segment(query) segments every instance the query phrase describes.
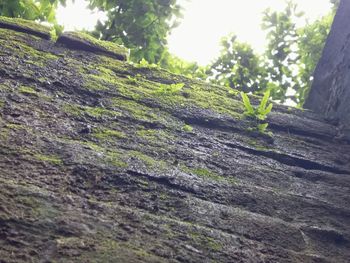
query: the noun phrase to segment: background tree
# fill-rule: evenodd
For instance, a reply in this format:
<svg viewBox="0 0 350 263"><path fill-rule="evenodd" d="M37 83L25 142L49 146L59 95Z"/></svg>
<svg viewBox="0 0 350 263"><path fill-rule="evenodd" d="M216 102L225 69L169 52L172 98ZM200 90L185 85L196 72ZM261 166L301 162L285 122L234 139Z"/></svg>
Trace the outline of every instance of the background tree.
<svg viewBox="0 0 350 263"><path fill-rule="evenodd" d="M322 53L334 16L334 12L331 13L312 23L308 24L304 27L298 30L298 62L297 60L298 68L299 87L296 91L296 101L302 106L308 95L312 82L313 78L312 76L318 62L321 57Z"/></svg>
<svg viewBox="0 0 350 263"><path fill-rule="evenodd" d="M246 44L239 43L235 36L230 36L223 39L221 55L210 65L208 72L211 80L217 83L248 92L259 92L269 89L273 99L282 103L291 101L300 106L302 106L311 86L313 72L320 57L334 16L338 0L333 0L334 7L329 14L318 20L298 29L296 22L303 14L297 11L297 6L291 1L287 2L286 7L283 11L277 12L273 12L268 9L264 12L262 27L267 33L268 44L265 52L261 55L254 53L253 49Z"/></svg>
<svg viewBox="0 0 350 263"><path fill-rule="evenodd" d="M250 45L238 41L236 35L230 35L222 39L221 42L222 49L221 54L210 66L207 72L210 80L219 84L223 85L247 92L257 92L266 86L266 72L262 64L263 62L259 56L255 54Z"/></svg>
<svg viewBox="0 0 350 263"><path fill-rule="evenodd" d="M166 48L167 42L167 37L170 30L179 24L178 20L181 16L181 8L176 2L176 0L90 0L90 7L98 9L107 13L107 20L98 22L94 34L101 39L111 41L122 44L131 49L131 59L134 61L146 60L150 63L158 63L161 59Z"/></svg>
<svg viewBox="0 0 350 263"><path fill-rule="evenodd" d="M262 28L263 30L267 31L267 38L268 42L267 49L265 53L265 57L267 68L269 81L267 86L270 90L272 97L282 103L283 103L289 98L295 100L295 96L291 93L297 89L298 82L297 77L297 64L298 58L297 54L298 48L297 44L298 36L295 20L304 14L297 12L297 6L291 2L287 2L287 5L284 11L280 12L271 12L268 8L264 13Z"/></svg>
<svg viewBox="0 0 350 263"><path fill-rule="evenodd" d="M208 67L198 65L198 63L194 62L189 62L182 59L172 54L166 49L163 53L162 57L158 64L163 68L166 69L171 72L176 74L180 74L186 76L190 78L194 78L204 80L206 80L207 76L206 72L207 68Z"/></svg>
<svg viewBox="0 0 350 263"><path fill-rule="evenodd" d="M20 18L31 20L47 21L52 23L56 23L56 11L58 3L65 5L67 0L0 0L0 15L2 16Z"/></svg>

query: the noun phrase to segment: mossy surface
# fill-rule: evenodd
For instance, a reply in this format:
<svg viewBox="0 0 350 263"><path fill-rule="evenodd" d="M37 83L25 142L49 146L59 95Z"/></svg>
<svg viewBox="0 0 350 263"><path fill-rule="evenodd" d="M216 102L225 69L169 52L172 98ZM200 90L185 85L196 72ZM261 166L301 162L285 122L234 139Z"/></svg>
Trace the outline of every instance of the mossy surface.
<svg viewBox="0 0 350 263"><path fill-rule="evenodd" d="M226 182L230 184L236 184L237 182L238 181L234 178L230 176L231 177L226 177L221 175L214 171L210 170L206 168L198 167L194 168L192 167L188 167L184 165L181 165L180 168L182 170L185 172L196 175L197 176L207 180L212 180L218 182Z"/></svg>
<svg viewBox="0 0 350 263"><path fill-rule="evenodd" d="M93 132L93 136L99 139L106 140L110 139L108 138L112 138L121 139L126 137L126 136L123 132L115 130L107 129L97 129Z"/></svg>
<svg viewBox="0 0 350 263"><path fill-rule="evenodd" d="M33 21L26 20L21 18L13 18L1 16L0 15L0 27L3 27L1 24L6 25L11 25L19 27L23 29L33 31L37 31L47 35L50 36L50 34L51 28L47 26L37 23Z"/></svg>
<svg viewBox="0 0 350 263"><path fill-rule="evenodd" d="M338 244L350 235L347 217L349 184L346 177L350 168L349 148L346 143L335 142L331 137L334 127L308 112L281 114L283 106L276 107L269 122L274 133L273 138L246 131L251 121L243 117L244 108L236 91L176 75L147 64L134 65L87 49L71 48L28 34L0 28L0 75L0 210L1 234L0 259L5 262L174 262L243 262L270 261L305 262L330 258L343 263L350 257L346 244Z"/></svg>
<svg viewBox="0 0 350 263"><path fill-rule="evenodd" d="M48 155L39 154L35 154L34 157L35 158L38 160L45 162L48 162L55 165L62 165L62 161L58 156Z"/></svg>
<svg viewBox="0 0 350 263"><path fill-rule="evenodd" d="M20 92L26 94L33 95L37 96L37 92L31 87L25 86L21 86L19 90Z"/></svg>
<svg viewBox="0 0 350 263"><path fill-rule="evenodd" d="M83 42L100 49L103 51L110 52L111 54L120 55L120 56L125 58L125 60L129 57L129 52L126 48L111 42L107 41L99 40L92 36L86 33L82 32L65 32L64 35Z"/></svg>

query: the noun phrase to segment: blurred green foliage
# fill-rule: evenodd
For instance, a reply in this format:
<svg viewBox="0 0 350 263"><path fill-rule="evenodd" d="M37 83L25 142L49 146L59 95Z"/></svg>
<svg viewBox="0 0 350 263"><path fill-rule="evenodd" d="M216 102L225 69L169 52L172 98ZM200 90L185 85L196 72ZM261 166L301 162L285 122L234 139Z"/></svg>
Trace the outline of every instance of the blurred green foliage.
<svg viewBox="0 0 350 263"><path fill-rule="evenodd" d="M67 0L6 0L0 0L0 15L2 16L20 18L31 20L47 21L51 23L56 23L56 10L59 3L65 5Z"/></svg>
<svg viewBox="0 0 350 263"><path fill-rule="evenodd" d="M101 39L111 41L122 44L131 49L131 59L137 62L144 59L151 63L158 63L161 59L166 49L167 41L167 36L170 31L180 23L178 19L182 17L180 4L178 5L176 0L90 0L90 7L106 12L108 20L104 21L99 21L93 34Z"/></svg>

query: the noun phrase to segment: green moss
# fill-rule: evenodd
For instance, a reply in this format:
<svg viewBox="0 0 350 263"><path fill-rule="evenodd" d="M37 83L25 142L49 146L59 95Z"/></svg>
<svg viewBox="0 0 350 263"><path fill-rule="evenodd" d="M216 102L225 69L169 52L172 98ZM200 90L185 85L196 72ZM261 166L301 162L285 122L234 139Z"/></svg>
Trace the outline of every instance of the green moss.
<svg viewBox="0 0 350 263"><path fill-rule="evenodd" d="M62 165L63 162L62 161L58 156L55 156L51 155L51 156L40 154L35 154L34 157L38 160L45 162L48 162L55 165Z"/></svg>
<svg viewBox="0 0 350 263"><path fill-rule="evenodd" d="M213 111L218 113L230 115L237 119L242 119L243 107L242 103L236 100L231 98L233 96L228 96L228 92L224 89L210 87L205 85L200 86L194 85L185 89L183 93L176 94L176 93L171 96L158 96L159 100L160 100L164 103L174 106L178 105L183 106L196 106L205 109L209 109Z"/></svg>
<svg viewBox="0 0 350 263"><path fill-rule="evenodd" d="M47 64L52 61L57 60L59 57L51 53L42 51L43 50L38 50L31 46L27 44L27 40L23 37L23 33L13 31L11 34L8 34L8 30L0 28L0 36L7 36L0 39L0 45L2 45L6 51L15 53L18 57L22 58L25 63L35 65L41 67L47 67ZM33 77L37 71L30 71L33 69L28 68L26 73L29 77ZM33 36L29 36L33 38ZM22 75L25 76L25 74Z"/></svg>
<svg viewBox="0 0 350 263"><path fill-rule="evenodd" d="M174 135L172 133L168 132L164 129L141 129L136 132L136 135L141 138L146 140L149 142L158 144L161 143L166 143L169 147L169 142L174 141L175 139Z"/></svg>
<svg viewBox="0 0 350 263"><path fill-rule="evenodd" d="M9 129L1 128L0 129L0 140L4 142L8 140L9 136Z"/></svg>
<svg viewBox="0 0 350 263"><path fill-rule="evenodd" d="M32 87L26 86L20 86L19 91L20 92L26 94L38 96L38 94Z"/></svg>
<svg viewBox="0 0 350 263"><path fill-rule="evenodd" d="M8 123L6 123L6 127L10 129L16 130L20 128L23 128L24 126L20 124Z"/></svg>
<svg viewBox="0 0 350 263"><path fill-rule="evenodd" d="M119 168L123 168L127 167L127 163L123 160L124 155L121 153L116 151L112 151L104 148L99 145L96 144L91 142L78 142L88 147L96 152L101 153L105 156L104 157L105 162Z"/></svg>
<svg viewBox="0 0 350 263"><path fill-rule="evenodd" d="M74 116L81 116L84 112L85 111L81 108L83 107L78 105L72 104L68 104L68 103L63 105L62 109L64 112Z"/></svg>
<svg viewBox="0 0 350 263"><path fill-rule="evenodd" d="M76 116L82 116L86 114L86 115L97 118L108 117L116 117L121 116L121 113L103 108L101 107L96 107L82 106L75 104L67 104L69 103L62 105L62 110L67 113Z"/></svg>
<svg viewBox="0 0 350 263"><path fill-rule="evenodd" d="M276 151L276 149L272 148L270 144L270 146L266 146L261 142L257 140L249 138L246 141L247 144L255 149L259 151Z"/></svg>
<svg viewBox="0 0 350 263"><path fill-rule="evenodd" d="M167 163L161 160L157 160L143 153L136 151L130 151L127 153L129 157L133 158L137 158L138 160L142 161L147 168L159 170L163 171L167 169Z"/></svg>
<svg viewBox="0 0 350 263"><path fill-rule="evenodd" d="M180 83L176 84L169 84L171 85L164 84L160 84L160 86L155 92L156 94L163 95L172 95L176 94L180 92L184 86L184 83Z"/></svg>
<svg viewBox="0 0 350 263"><path fill-rule="evenodd" d="M89 141L83 142L84 141L79 141L79 143L84 145L97 152L105 152L105 149L102 147L101 146Z"/></svg>
<svg viewBox="0 0 350 263"><path fill-rule="evenodd" d="M99 118L104 116L113 117L117 117L122 115L118 112L110 110L100 107L84 107L85 111L88 115Z"/></svg>
<svg viewBox="0 0 350 263"><path fill-rule="evenodd" d="M116 85L117 89L123 96L131 98L137 103L146 99L154 100L158 103L172 107L189 107L196 106L204 109L208 109L221 114L229 115L237 119L243 118L244 107L236 91L225 87L213 86L208 84L188 83L185 85L181 81L177 84L161 84L147 80L147 73L143 72L143 78L138 78L130 77L133 68L129 68L130 72L125 69L119 64L110 60L104 59L103 61L109 65L108 67L114 72L120 72L124 75L129 75L129 79L125 79L125 85L120 82ZM168 79L172 76L174 82L174 75L170 76L167 72L160 70L152 69L151 74L158 79Z"/></svg>
<svg viewBox="0 0 350 263"><path fill-rule="evenodd" d="M118 242L111 238L105 238L110 235L103 233L101 237L95 238L91 242L90 247L94 247L94 251L90 252L89 250L79 255L76 261L79 262L91 262L95 263L116 262L125 262L126 259L129 262L168 262L165 259L152 254L146 250L142 249L131 242ZM66 262L70 260L64 260L59 262ZM72 247L67 246L67 250ZM84 239L83 243L87 243Z"/></svg>
<svg viewBox="0 0 350 263"><path fill-rule="evenodd" d="M4 83L0 83L0 91L10 91L10 89L9 85L7 85Z"/></svg>
<svg viewBox="0 0 350 263"><path fill-rule="evenodd" d="M107 41L99 40L88 34L83 32L67 32L69 33L65 33L65 34L75 38L84 42L88 42L88 43L105 51L118 55L125 57L125 60L129 55L129 50L124 47L118 45L112 42Z"/></svg>
<svg viewBox="0 0 350 263"><path fill-rule="evenodd" d="M121 109L130 114L136 119L149 122L166 122L165 118L163 117L165 113L162 113L153 108L148 107L141 104L137 102L132 100L128 100L120 98L113 98L112 101L114 107Z"/></svg>
<svg viewBox="0 0 350 263"><path fill-rule="evenodd" d="M108 90L108 88L113 88L118 85L118 83L116 79L116 76L113 71L105 67L101 66L97 66L97 67L93 69L94 74L88 73L90 74L86 74L85 70L89 70L88 68L83 71L85 81L84 85L87 89L92 90Z"/></svg>
<svg viewBox="0 0 350 263"><path fill-rule="evenodd" d="M31 196L32 193L22 193L23 195L16 196L15 199L16 203L20 205L20 206L24 206L25 211L33 217L36 218L43 218L47 219L49 218L53 218L59 215L59 212L48 202L44 199L39 198L35 196Z"/></svg>
<svg viewBox="0 0 350 263"><path fill-rule="evenodd" d="M222 251L223 248L221 244L214 239L210 237L202 235L193 232L191 233L190 234L191 238L193 239L195 243L199 244L200 246L204 246L204 247L213 251L218 251L216 252Z"/></svg>
<svg viewBox="0 0 350 263"><path fill-rule="evenodd" d="M100 128L93 132L93 136L99 139L105 140L110 138L113 137L117 139L125 138L126 137L124 133L119 131L107 129L101 128Z"/></svg>
<svg viewBox="0 0 350 263"><path fill-rule="evenodd" d="M51 28L47 26L42 25L36 22L19 18L12 18L0 16L0 23L2 22L8 24L14 25L28 30L33 30L47 34L50 34Z"/></svg>
<svg viewBox="0 0 350 263"><path fill-rule="evenodd" d="M5 105L5 101L1 99L0 100L0 109L4 107Z"/></svg>
<svg viewBox="0 0 350 263"><path fill-rule="evenodd" d="M192 132L193 131L193 127L189 125L184 125L182 128L183 131L188 132Z"/></svg>
<svg viewBox="0 0 350 263"><path fill-rule="evenodd" d="M145 139L150 140L151 140L155 139L157 134L157 130L153 129L141 129L143 130L139 130L136 132L137 136L138 136Z"/></svg>
<svg viewBox="0 0 350 263"><path fill-rule="evenodd" d="M128 166L126 162L122 160L122 155L121 153L113 152L107 152L107 156L106 161L114 166L121 168L126 168Z"/></svg>
<svg viewBox="0 0 350 263"><path fill-rule="evenodd" d="M182 165L181 164L180 169L187 173L190 173L205 179L209 179L215 181L221 182L225 181L231 184L235 184L236 182L236 180L235 179L230 177L228 178L220 175L213 171L207 170L209 169L199 167L197 168L192 168Z"/></svg>

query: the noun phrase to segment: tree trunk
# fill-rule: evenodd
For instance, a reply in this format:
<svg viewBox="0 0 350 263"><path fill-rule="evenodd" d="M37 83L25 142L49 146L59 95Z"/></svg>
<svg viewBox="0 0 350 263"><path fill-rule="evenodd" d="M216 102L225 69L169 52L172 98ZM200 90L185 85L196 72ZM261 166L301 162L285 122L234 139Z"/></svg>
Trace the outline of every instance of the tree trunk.
<svg viewBox="0 0 350 263"><path fill-rule="evenodd" d="M350 73L349 75L350 64L350 0L342 0L339 7L324 49L323 54L318 64L314 73L314 79L310 93L305 105L305 107L321 114L327 119L340 125L342 134L348 138L350 137Z"/></svg>

